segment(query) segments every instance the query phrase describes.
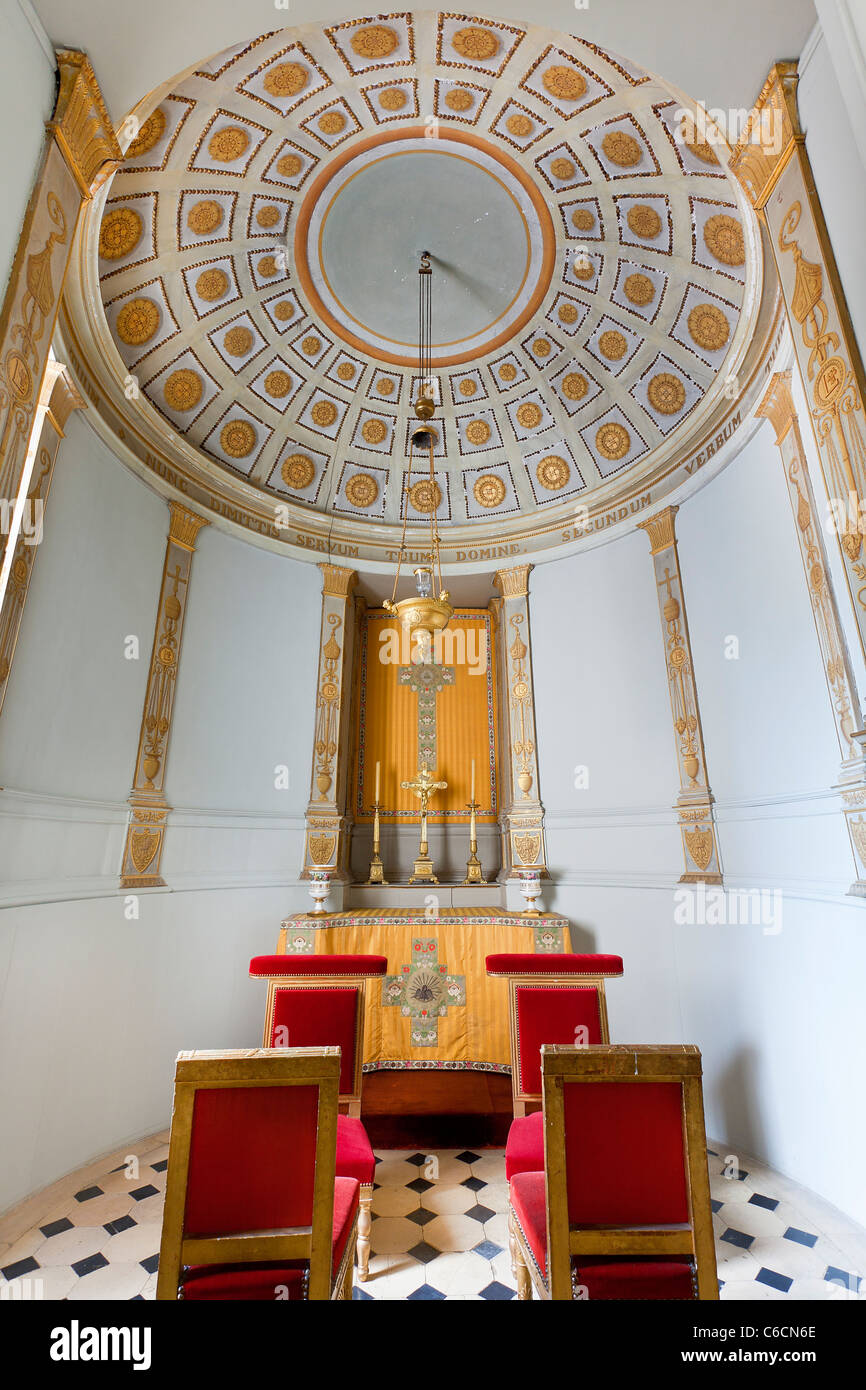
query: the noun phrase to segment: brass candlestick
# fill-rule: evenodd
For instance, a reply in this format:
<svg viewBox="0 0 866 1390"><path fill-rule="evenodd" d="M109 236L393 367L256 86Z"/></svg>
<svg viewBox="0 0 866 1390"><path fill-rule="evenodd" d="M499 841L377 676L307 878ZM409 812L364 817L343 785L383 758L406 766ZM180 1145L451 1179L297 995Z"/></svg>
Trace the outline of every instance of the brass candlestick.
<svg viewBox="0 0 866 1390"><path fill-rule="evenodd" d="M377 884L389 887L388 881L384 879L383 864L380 855L380 822L379 817L382 803L377 799L373 804L374 815L373 830L373 853L370 865L369 877L367 881L368 885Z"/></svg>
<svg viewBox="0 0 866 1390"><path fill-rule="evenodd" d="M476 813L481 805L474 798L467 804L470 811L470 856L467 862L467 875L462 882L465 885L487 883L482 874L482 866L477 854L477 840Z"/></svg>

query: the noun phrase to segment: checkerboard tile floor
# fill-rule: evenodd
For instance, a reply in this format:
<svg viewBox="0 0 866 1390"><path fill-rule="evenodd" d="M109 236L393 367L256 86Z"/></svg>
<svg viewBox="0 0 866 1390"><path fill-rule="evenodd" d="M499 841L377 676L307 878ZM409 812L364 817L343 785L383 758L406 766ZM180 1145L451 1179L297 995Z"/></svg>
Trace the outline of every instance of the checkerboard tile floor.
<svg viewBox="0 0 866 1390"><path fill-rule="evenodd" d="M377 1158L369 1282L354 1287L355 1300L510 1300L516 1296L509 1259L506 1216L508 1195L502 1150L447 1150L430 1152L382 1151ZM35 1225L5 1244L0 1238L0 1300L15 1298L121 1300L154 1298L168 1147L166 1134L156 1136L140 1154L134 1176L122 1163L43 1211ZM866 1298L866 1233L836 1211L764 1166L742 1157L736 1160L717 1146L708 1152L722 1300L801 1300Z"/></svg>

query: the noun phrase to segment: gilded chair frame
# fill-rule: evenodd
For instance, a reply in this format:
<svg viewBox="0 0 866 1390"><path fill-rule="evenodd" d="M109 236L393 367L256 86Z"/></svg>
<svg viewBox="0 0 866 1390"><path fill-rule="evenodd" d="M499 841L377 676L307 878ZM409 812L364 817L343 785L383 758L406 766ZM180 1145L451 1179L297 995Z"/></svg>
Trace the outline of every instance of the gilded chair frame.
<svg viewBox="0 0 866 1390"><path fill-rule="evenodd" d="M266 981L267 988L262 1047L269 1048L273 1025L277 990L284 989L318 988L323 989L352 987L356 989L356 1003L354 1065L351 1094L342 1093L339 1097L339 1109L353 1118L360 1118L363 1080L363 1043L368 979L377 977L354 974L332 974L317 976L306 974L294 976L281 973L273 976L255 974L250 978ZM362 1183L360 1190L360 1206L357 1239L358 1276L361 1283L368 1280L371 1243L373 1185Z"/></svg>
<svg viewBox="0 0 866 1390"><path fill-rule="evenodd" d="M701 1051L694 1045L656 1046L591 1045L577 1048L544 1044L542 1054L547 1230L547 1279L542 1275L510 1203L509 1225L514 1244L519 1301L531 1300L533 1286L542 1300L572 1300L572 1256L637 1256L686 1257L694 1261L698 1300L711 1302L719 1298L703 1111ZM564 1113L564 1085L569 1082L609 1082L614 1080L636 1084L668 1082L680 1085L686 1184L689 1221L680 1225L650 1227L568 1226Z"/></svg>
<svg viewBox="0 0 866 1390"><path fill-rule="evenodd" d="M309 1264L308 1297L309 1301L351 1300L353 1260L357 1233L357 1218L351 1231L336 1275L332 1273L332 1254L336 1140L340 1070L340 1048L324 1048L220 1050L180 1052L177 1059L156 1300L178 1300L181 1269L188 1265L304 1261ZM318 1087L318 1103L312 1219L309 1226L273 1231L250 1231L227 1235L185 1236L184 1225L195 1097L198 1091L212 1089L289 1086Z"/></svg>

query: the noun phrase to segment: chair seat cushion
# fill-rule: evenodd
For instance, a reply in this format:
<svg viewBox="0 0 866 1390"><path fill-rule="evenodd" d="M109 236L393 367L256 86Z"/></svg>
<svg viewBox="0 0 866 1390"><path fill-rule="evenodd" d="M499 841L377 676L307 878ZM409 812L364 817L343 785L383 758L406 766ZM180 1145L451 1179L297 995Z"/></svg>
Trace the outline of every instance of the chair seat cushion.
<svg viewBox="0 0 866 1390"><path fill-rule="evenodd" d="M342 1177L354 1178L361 1184L372 1184L375 1172L375 1157L366 1131L360 1119L344 1115L338 1115L337 1127L336 1172Z"/></svg>
<svg viewBox="0 0 866 1390"><path fill-rule="evenodd" d="M283 954L253 957L250 962L250 975L254 977L348 976L352 977L385 975L387 968L387 957L374 955L314 955L300 956Z"/></svg>
<svg viewBox="0 0 866 1390"><path fill-rule="evenodd" d="M516 1219L543 1278L547 1277L546 1247L547 1243L545 1189L545 1171L518 1172L510 1181L510 1202Z"/></svg>
<svg viewBox="0 0 866 1390"><path fill-rule="evenodd" d="M192 1266L183 1272L183 1301L226 1300L241 1300L294 1301L304 1297L304 1267L299 1261L286 1265L275 1261L258 1265L235 1264ZM332 1276L338 1271L358 1209L359 1185L355 1179L339 1177L335 1179Z"/></svg>
<svg viewBox="0 0 866 1390"><path fill-rule="evenodd" d="M539 1111L528 1116L514 1119L509 1129L506 1145L505 1156L506 1179L510 1181L516 1174L528 1172L544 1172L543 1112Z"/></svg>
<svg viewBox="0 0 866 1390"><path fill-rule="evenodd" d="M498 953L486 956L486 972L491 975L541 975L561 978L570 975L607 976L621 976L623 972L622 956L609 954L571 953L556 954L548 953Z"/></svg>
<svg viewBox="0 0 866 1390"><path fill-rule="evenodd" d="M689 1261L680 1259L661 1259L657 1257L587 1256L574 1258L572 1265L574 1282L585 1289L588 1300L694 1300L693 1267ZM515 1217L543 1278L547 1280L547 1234L544 1172L516 1173L510 1184L510 1201Z"/></svg>

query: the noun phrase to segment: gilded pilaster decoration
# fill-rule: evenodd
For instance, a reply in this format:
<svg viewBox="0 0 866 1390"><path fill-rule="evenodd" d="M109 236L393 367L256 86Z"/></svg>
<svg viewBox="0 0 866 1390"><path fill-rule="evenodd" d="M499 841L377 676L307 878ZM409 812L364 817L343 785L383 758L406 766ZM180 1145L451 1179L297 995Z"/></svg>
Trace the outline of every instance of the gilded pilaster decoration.
<svg viewBox="0 0 866 1390"><path fill-rule="evenodd" d="M350 824L347 815L347 787L351 714L351 667L355 630L353 590L358 576L350 569L323 563L319 565L323 577L322 602L311 791L307 809L303 878L315 869L330 868L337 881L349 881L348 861Z"/></svg>
<svg viewBox="0 0 866 1390"><path fill-rule="evenodd" d="M827 561L821 525L806 462L796 407L790 391L791 369L775 374L756 413L770 420L774 429L795 521L795 528L814 620L842 761L838 787L843 799L843 809L858 875L849 892L866 897L866 880L862 877L866 862L866 825L863 810L866 799L866 759L864 755L861 709L855 679L839 615Z"/></svg>
<svg viewBox="0 0 866 1390"><path fill-rule="evenodd" d="M686 868L679 882L721 883L722 879L713 810L713 798L708 779L697 691L694 673L675 529L676 506L670 506L638 525L647 532L651 548L663 634L680 783L676 804Z"/></svg>
<svg viewBox="0 0 866 1390"><path fill-rule="evenodd" d="M866 662L866 554L862 540L866 531L866 424L863 407L866 378L815 185L797 110L796 93L798 77L796 63L782 63L772 68L730 162L766 227L779 274L796 355L839 546L863 657Z"/></svg>
<svg viewBox="0 0 866 1390"><path fill-rule="evenodd" d="M11 511L28 481L24 476L66 270L81 207L123 158L90 65L84 53L63 50L58 53L59 89L55 110L48 126L41 162L26 213L0 317L0 501ZM8 545L17 545L17 534L4 528L0 536L0 562Z"/></svg>
<svg viewBox="0 0 866 1390"><path fill-rule="evenodd" d="M165 886L160 873L166 818L171 808L165 799L164 786L173 708L192 561L198 532L208 521L177 502L171 501L169 526L160 593L130 804L131 808L121 868L121 886L126 888Z"/></svg>
<svg viewBox="0 0 866 1390"><path fill-rule="evenodd" d="M521 868L536 868L546 873L546 853L544 831L544 812L539 793L528 593L531 563L499 571L493 577L502 598L495 601L498 632L497 649L501 666L499 684L502 714L500 724L502 745L500 763L502 795L503 877L516 877Z"/></svg>
<svg viewBox="0 0 866 1390"><path fill-rule="evenodd" d="M51 360L45 373L34 430L38 432L38 440L32 452L33 464L30 474L24 508L0 604L0 714L4 701L31 577L42 538L46 505L65 425L71 412L86 405L62 364Z"/></svg>

